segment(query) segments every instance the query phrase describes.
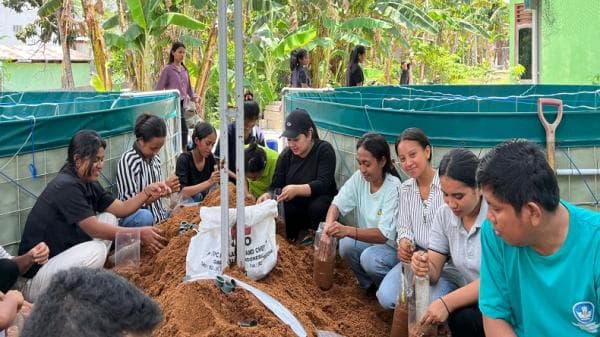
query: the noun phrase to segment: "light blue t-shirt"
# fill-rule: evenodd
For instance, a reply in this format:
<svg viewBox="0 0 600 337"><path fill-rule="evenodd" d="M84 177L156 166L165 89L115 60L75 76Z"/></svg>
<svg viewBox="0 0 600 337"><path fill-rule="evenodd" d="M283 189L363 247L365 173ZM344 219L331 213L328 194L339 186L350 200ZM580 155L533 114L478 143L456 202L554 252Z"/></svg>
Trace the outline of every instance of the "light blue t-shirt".
<svg viewBox="0 0 600 337"><path fill-rule="evenodd" d="M566 239L558 251L549 256L542 256L530 247L517 247L509 245L496 235L489 220L483 224L481 236L482 255L479 305L483 314L491 318L504 320L508 322L519 337L578 336L600 336L600 318L597 311L600 304L600 214L562 202L569 212L569 227Z"/></svg>
<svg viewBox="0 0 600 337"><path fill-rule="evenodd" d="M383 184L377 192L373 193L370 192L370 183L364 179L360 171L356 171L344 184L334 199L332 203L336 205L342 216L355 209L358 216L358 228L378 228L381 232L388 240L388 244L394 245L396 234L396 229L395 227L399 209L399 192L400 180L396 177L390 174L386 174Z"/></svg>

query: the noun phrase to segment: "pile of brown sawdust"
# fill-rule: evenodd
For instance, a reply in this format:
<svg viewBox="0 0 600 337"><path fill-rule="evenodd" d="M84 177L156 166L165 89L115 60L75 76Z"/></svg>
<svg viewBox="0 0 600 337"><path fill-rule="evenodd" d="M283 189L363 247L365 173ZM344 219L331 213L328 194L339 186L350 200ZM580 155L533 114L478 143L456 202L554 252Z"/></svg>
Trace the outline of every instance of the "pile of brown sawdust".
<svg viewBox="0 0 600 337"><path fill-rule="evenodd" d="M221 336L275 337L295 335L289 327L282 322L251 294L240 288L229 294L224 294L210 281L182 282L185 272L185 260L190 240L194 233L190 232L177 236L179 224L182 220L191 221L199 215L199 205L184 210L157 226L169 240L168 245L156 256L144 251L140 268L136 273L122 272L129 279L158 302L163 311L165 319L154 333L154 337ZM252 285L277 299L298 318L310 336L316 336L316 330L332 331L347 337L389 336L393 313L380 308L375 298L366 296L357 286L355 277L347 265L337 259L333 287L327 291L320 290L312 280L313 249L292 245L278 235L277 240L279 248L277 265L268 276L259 281L253 281L234 267L225 273ZM219 205L218 190L216 195L208 195L206 206ZM238 322L249 319L258 320L256 327L240 327ZM230 207L235 207L235 190L230 185ZM253 200L245 200L249 205Z"/></svg>

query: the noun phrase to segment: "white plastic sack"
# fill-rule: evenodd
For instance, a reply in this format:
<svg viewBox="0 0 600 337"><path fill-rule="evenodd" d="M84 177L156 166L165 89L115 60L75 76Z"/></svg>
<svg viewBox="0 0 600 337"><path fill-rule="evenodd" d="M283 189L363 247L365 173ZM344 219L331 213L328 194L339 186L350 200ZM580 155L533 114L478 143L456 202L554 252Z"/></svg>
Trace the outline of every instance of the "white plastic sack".
<svg viewBox="0 0 600 337"><path fill-rule="evenodd" d="M249 206L245 207L246 226L245 231L245 252L244 265L247 275L251 278L257 280L266 276L275 266L277 259L277 250L275 234L275 223L274 219L277 215L277 203L273 200L269 200L258 205ZM221 243L221 206L215 207L201 207L200 212L201 222L199 228L199 232L191 239L186 258L186 277L212 276L219 275L221 271L221 259L220 255ZM230 208L229 213L230 242L229 251L230 262L235 261L236 248L235 243L236 237L234 224L236 220L236 209Z"/></svg>

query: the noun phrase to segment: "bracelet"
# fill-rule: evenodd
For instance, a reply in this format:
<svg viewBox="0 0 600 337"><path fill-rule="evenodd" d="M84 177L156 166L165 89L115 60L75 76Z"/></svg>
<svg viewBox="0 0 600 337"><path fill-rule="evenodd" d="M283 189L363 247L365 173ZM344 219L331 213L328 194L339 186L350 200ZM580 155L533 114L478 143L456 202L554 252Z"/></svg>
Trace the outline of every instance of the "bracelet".
<svg viewBox="0 0 600 337"><path fill-rule="evenodd" d="M443 296L438 298L442 303L446 309L449 315L452 313L450 311L449 308L446 303L443 299Z"/></svg>

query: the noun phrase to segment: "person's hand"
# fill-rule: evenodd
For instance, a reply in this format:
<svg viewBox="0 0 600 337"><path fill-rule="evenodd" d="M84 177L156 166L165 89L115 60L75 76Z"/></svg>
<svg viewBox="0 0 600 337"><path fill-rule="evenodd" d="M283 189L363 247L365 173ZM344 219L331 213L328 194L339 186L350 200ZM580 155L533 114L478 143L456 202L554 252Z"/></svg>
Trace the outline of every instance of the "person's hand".
<svg viewBox="0 0 600 337"><path fill-rule="evenodd" d="M156 253L160 251L166 245L167 241L164 237L159 234L155 228L150 226L140 227L140 239L143 245L148 246L152 252Z"/></svg>
<svg viewBox="0 0 600 337"><path fill-rule="evenodd" d="M166 185L174 192L179 192L181 188L179 180L179 177L175 175L168 177L165 182Z"/></svg>
<svg viewBox="0 0 600 337"><path fill-rule="evenodd" d="M416 252L412 255L411 264L411 268L416 275L419 276L424 276L428 275L429 271L429 267L428 256L427 252L419 251L421 252Z"/></svg>
<svg viewBox="0 0 600 337"><path fill-rule="evenodd" d="M28 319L30 315L33 308L33 304L25 300L19 312L23 317L24 319Z"/></svg>
<svg viewBox="0 0 600 337"><path fill-rule="evenodd" d="M220 171L218 170L216 170L212 172L208 180L211 186L212 186L220 182Z"/></svg>
<svg viewBox="0 0 600 337"><path fill-rule="evenodd" d="M162 182L158 182L149 185L144 188L144 193L150 197L152 199L157 199L161 197L169 195L172 191L171 189L166 183Z"/></svg>
<svg viewBox="0 0 600 337"><path fill-rule="evenodd" d="M411 263L411 258L414 250L414 246L412 242L405 238L401 238L398 247L398 259L403 262L407 263Z"/></svg>
<svg viewBox="0 0 600 337"><path fill-rule="evenodd" d="M343 238L349 236L349 235L353 230L354 232L353 227L343 225L337 221L334 221L329 227L326 232L327 235L338 238Z"/></svg>
<svg viewBox="0 0 600 337"><path fill-rule="evenodd" d="M194 103L198 103L199 101L199 96L196 96L191 99Z"/></svg>
<svg viewBox="0 0 600 337"><path fill-rule="evenodd" d="M29 255L33 262L42 265L40 264L44 264L48 261L49 253L49 249L47 245L43 242L40 242L30 250L29 250L27 254Z"/></svg>
<svg viewBox="0 0 600 337"><path fill-rule="evenodd" d="M21 292L16 290L9 290L5 295L3 301L12 300L16 302L17 304L17 311L20 310L24 302L24 298Z"/></svg>
<svg viewBox="0 0 600 337"><path fill-rule="evenodd" d="M438 298L431 303L424 314L421 320L421 324L427 324L436 325L446 321L449 315L448 311L442 302L442 298Z"/></svg>
<svg viewBox="0 0 600 337"><path fill-rule="evenodd" d="M271 199L271 196L269 192L265 192L267 193L262 194L257 200L256 204L259 204L263 202Z"/></svg>
<svg viewBox="0 0 600 337"><path fill-rule="evenodd" d="M297 185L288 185L282 188L281 194L277 197L277 201L279 202L284 201L289 201L293 199L297 196L299 191L298 187L300 187Z"/></svg>

